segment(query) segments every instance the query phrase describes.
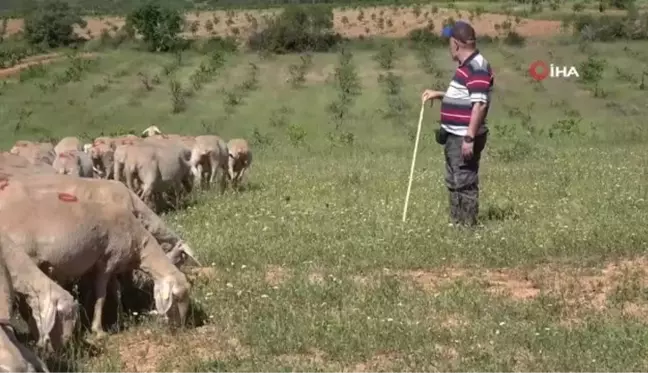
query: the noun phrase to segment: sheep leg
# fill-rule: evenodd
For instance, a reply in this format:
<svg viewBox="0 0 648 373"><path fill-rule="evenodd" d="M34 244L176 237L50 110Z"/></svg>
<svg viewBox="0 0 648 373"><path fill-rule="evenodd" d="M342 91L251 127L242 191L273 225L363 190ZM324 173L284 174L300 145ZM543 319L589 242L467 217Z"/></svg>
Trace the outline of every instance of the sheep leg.
<svg viewBox="0 0 648 373"><path fill-rule="evenodd" d="M142 182L139 176L139 172L135 172L132 179L132 190L136 192L137 194L141 194L142 188Z"/></svg>
<svg viewBox="0 0 648 373"><path fill-rule="evenodd" d="M196 166L192 165L191 168L191 173L193 174L194 178L196 184L200 184L201 180L202 172L202 166L199 164L195 165Z"/></svg>
<svg viewBox="0 0 648 373"><path fill-rule="evenodd" d="M217 174L218 168L218 159L214 156L212 155L210 159L210 172L211 170L209 183L212 184L215 182Z"/></svg>
<svg viewBox="0 0 648 373"><path fill-rule="evenodd" d="M115 321L119 324L119 318L122 313L123 309L121 293L121 288L120 283L117 277L112 277L109 281L108 285L110 293L113 295L117 306L116 313L117 316Z"/></svg>
<svg viewBox="0 0 648 373"><path fill-rule="evenodd" d="M28 324L28 328L30 333L34 339L40 340L42 338L39 334L38 328L32 312L24 296L18 296L18 306L17 308L20 315Z"/></svg>
<svg viewBox="0 0 648 373"><path fill-rule="evenodd" d="M136 189L134 187L133 178L134 180L134 174L133 170L127 169L123 171L125 171L126 184L129 189L135 192L136 192Z"/></svg>
<svg viewBox="0 0 648 373"><path fill-rule="evenodd" d="M114 166L113 175L112 175L114 180L119 181L121 181L121 171L123 164L117 161L115 161Z"/></svg>
<svg viewBox="0 0 648 373"><path fill-rule="evenodd" d="M232 180L233 180L235 175L233 174L235 173L234 169L236 165L236 159L231 155L229 155L228 162L228 171L229 179Z"/></svg>
<svg viewBox="0 0 648 373"><path fill-rule="evenodd" d="M225 170L221 170L220 185L220 193L221 195L225 193L227 186L228 178L227 173Z"/></svg>
<svg viewBox="0 0 648 373"><path fill-rule="evenodd" d="M240 178L241 172L241 170L237 170L234 175L232 182L233 189L238 190Z"/></svg>
<svg viewBox="0 0 648 373"><path fill-rule="evenodd" d="M91 327L92 332L98 337L102 337L106 335L106 332L104 331L102 326L103 310L106 298L108 284L111 278L110 273L108 273L103 269L97 270L97 274L95 282L95 291L96 299L94 307L94 312Z"/></svg>
<svg viewBox="0 0 648 373"><path fill-rule="evenodd" d="M153 205L151 195L152 197L153 188L153 184L151 183L142 183L142 187L141 196L142 201L148 205L149 207Z"/></svg>
<svg viewBox="0 0 648 373"><path fill-rule="evenodd" d="M175 182L175 186L173 189L174 199L175 201L174 208L178 209L181 204L182 200L182 198L186 195L185 192L187 192L187 193L191 191L190 187L187 186L187 177L182 179Z"/></svg>
<svg viewBox="0 0 648 373"><path fill-rule="evenodd" d="M204 189L208 188L210 183L211 177L211 153L207 153L201 157L200 161L201 171L201 187Z"/></svg>
<svg viewBox="0 0 648 373"><path fill-rule="evenodd" d="M240 182L243 182L243 179L248 169L246 168L248 167L244 167L240 172L239 179Z"/></svg>

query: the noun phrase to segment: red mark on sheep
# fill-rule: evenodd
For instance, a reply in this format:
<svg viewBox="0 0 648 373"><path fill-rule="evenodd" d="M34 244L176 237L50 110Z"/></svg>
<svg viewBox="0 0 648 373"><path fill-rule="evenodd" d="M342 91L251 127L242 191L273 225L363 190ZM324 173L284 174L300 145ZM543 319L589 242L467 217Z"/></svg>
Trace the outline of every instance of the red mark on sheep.
<svg viewBox="0 0 648 373"><path fill-rule="evenodd" d="M9 186L9 179L7 178L0 178L0 191L2 191L7 187Z"/></svg>
<svg viewBox="0 0 648 373"><path fill-rule="evenodd" d="M65 193L58 193L58 196L59 200L66 202L76 202L78 201L77 197L71 194Z"/></svg>

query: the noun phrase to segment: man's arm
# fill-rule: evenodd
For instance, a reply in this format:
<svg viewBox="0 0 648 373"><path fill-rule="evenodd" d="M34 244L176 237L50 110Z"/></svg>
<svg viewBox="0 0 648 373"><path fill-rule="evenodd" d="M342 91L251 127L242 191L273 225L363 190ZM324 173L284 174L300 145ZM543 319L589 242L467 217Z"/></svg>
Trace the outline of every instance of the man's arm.
<svg viewBox="0 0 648 373"><path fill-rule="evenodd" d="M489 96L491 85L491 74L486 71L473 71L467 79L466 86L468 89L472 106L471 117L467 131L467 135L474 138L479 127L483 122L487 109L489 101Z"/></svg>
<svg viewBox="0 0 648 373"><path fill-rule="evenodd" d="M487 103L481 101L473 103L470 121L468 126L467 135L474 138L476 134L478 129L484 118L486 111L487 107Z"/></svg>

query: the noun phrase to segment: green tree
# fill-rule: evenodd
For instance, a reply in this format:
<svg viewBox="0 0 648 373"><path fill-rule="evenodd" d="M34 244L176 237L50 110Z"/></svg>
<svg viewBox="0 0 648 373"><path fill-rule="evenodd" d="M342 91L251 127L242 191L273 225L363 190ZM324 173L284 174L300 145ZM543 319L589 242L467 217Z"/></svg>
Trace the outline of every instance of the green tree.
<svg viewBox="0 0 648 373"><path fill-rule="evenodd" d="M179 35L182 30L184 20L180 13L172 9L163 7L152 2L148 2L129 14L127 18L127 25L142 35L144 41L147 45L150 51L168 51L176 49L179 45L180 40Z"/></svg>
<svg viewBox="0 0 648 373"><path fill-rule="evenodd" d="M60 0L47 0L40 3L38 7L31 10L26 16L24 30L26 38L30 44L44 44L51 48L67 45L77 40L77 38L74 33L74 25L78 25L83 28L87 27L77 8L72 8L67 2Z"/></svg>
<svg viewBox="0 0 648 373"><path fill-rule="evenodd" d="M328 51L342 40L341 36L333 32L333 14L331 6L319 5L308 6L288 5L278 17L270 20L266 28L252 34L248 41L249 47L253 50L277 53L308 52L315 52Z"/></svg>

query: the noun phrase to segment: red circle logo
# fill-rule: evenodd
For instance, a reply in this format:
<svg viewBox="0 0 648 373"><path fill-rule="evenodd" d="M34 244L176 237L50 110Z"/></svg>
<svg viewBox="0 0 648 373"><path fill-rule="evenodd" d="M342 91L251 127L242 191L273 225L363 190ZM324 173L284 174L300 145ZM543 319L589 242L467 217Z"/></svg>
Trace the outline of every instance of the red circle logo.
<svg viewBox="0 0 648 373"><path fill-rule="evenodd" d="M537 81L540 81L544 79L549 76L549 66L544 62L539 60L532 63L529 68L529 73L532 78Z"/></svg>

